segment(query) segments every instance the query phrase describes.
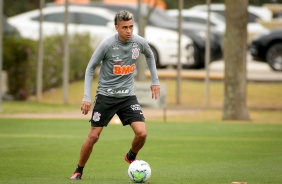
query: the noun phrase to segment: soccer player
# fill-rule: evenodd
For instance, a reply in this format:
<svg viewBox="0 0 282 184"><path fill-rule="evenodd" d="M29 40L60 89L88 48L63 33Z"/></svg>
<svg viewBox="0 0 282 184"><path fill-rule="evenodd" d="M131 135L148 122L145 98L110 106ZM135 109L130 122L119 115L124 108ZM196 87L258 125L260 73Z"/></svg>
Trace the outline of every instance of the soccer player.
<svg viewBox="0 0 282 184"><path fill-rule="evenodd" d="M107 126L109 122L116 113L118 115L123 125L130 125L135 135L128 153L125 154L124 158L126 162L130 163L136 160L136 156L145 143L147 135L145 120L142 110L137 100L134 90L134 72L136 68L136 64L140 53L145 55L147 64L151 74L151 83L152 99L158 99L160 95L160 85L157 74L155 61L153 53L145 39L137 35L133 34L133 16L130 12L122 10L117 13L114 19L115 26L117 33L103 40L96 49L91 58L86 69L84 87L84 96L81 107L82 114L87 115L91 107L91 87L94 71L98 64L101 64L98 82L97 94L95 100L91 120L90 118L91 126L90 131L85 141L82 145L80 153L80 157L76 168L71 178L73 180L80 180L82 177L84 167L91 154L94 145L98 140L103 128Z"/></svg>

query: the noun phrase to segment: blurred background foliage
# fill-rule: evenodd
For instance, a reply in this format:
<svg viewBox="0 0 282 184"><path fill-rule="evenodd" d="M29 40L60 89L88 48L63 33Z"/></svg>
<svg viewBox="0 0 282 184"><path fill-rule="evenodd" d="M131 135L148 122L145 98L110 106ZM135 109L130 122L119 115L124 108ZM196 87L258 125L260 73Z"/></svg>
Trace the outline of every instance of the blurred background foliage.
<svg viewBox="0 0 282 184"><path fill-rule="evenodd" d="M22 1L18 1L4 0L4 14L9 17L20 13L39 8L40 0L25 0L24 3ZM254 5L260 6L266 3L282 3L282 0L249 0L249 4ZM201 4L205 4L208 0L184 0L184 8L189 8L195 5ZM177 8L178 6L178 0L163 0L166 2L167 6L168 9ZM212 3L223 3L226 1L224 0L211 0ZM48 3L54 2L54 0L45 0L46 5ZM91 0L94 2L101 2L104 0Z"/></svg>
<svg viewBox="0 0 282 184"><path fill-rule="evenodd" d="M21 38L5 37L4 42L4 61L3 66L7 73L9 80L8 84L9 94L11 94L15 100L26 100L31 95L35 93L36 79L36 75L37 47L38 43L27 39ZM63 59L63 37L58 35L52 37L46 38L44 44L45 51L44 55L43 90L46 91L57 87L62 84L62 75L61 75ZM70 72L70 82L78 81L84 78L84 72L89 59L95 48L91 48L89 41L90 40L89 35L72 35L70 39L70 68L73 68ZM4 14L8 17L10 17L21 13L39 8L40 0L25 0L25 2L19 1L4 0ZM282 3L282 0L249 0L249 4L254 5L261 6L266 3ZM207 0L184 0L184 8L189 8L195 5L201 4L205 4ZM167 9L178 8L178 0L164 0L167 4ZM224 3L226 0L210 0L214 3ZM45 0L45 3L52 3L56 0ZM102 0L91 0L97 2L102 2Z"/></svg>
<svg viewBox="0 0 282 184"><path fill-rule="evenodd" d="M37 47L38 43L35 41L23 38L13 37L4 39L4 43L3 68L7 71L8 77L8 84L9 94L12 95L14 100L26 100L30 95L35 94L36 86L37 52L38 54ZM43 84L43 90L49 90L62 85L63 49L64 45L63 43L64 37L60 35L56 35L54 36L46 37L44 44L44 61ZM89 45L90 36L86 34L84 35L71 35L69 43L70 49L70 66L71 70L69 76L70 83L71 82L84 79L84 73L90 57L93 52L93 48Z"/></svg>
<svg viewBox="0 0 282 184"><path fill-rule="evenodd" d="M249 0L249 4L252 5L261 6L266 3L282 3L282 0ZM189 8L195 5L204 4L208 3L207 2L207 0L183 0L184 2L184 8ZM169 9L174 8L178 8L178 0L163 0L166 2L168 10ZM225 3L225 0L211 0L211 3Z"/></svg>
<svg viewBox="0 0 282 184"><path fill-rule="evenodd" d="M3 69L7 71L8 77L9 78L8 83L9 94L11 94L15 100L25 100L30 94L32 85L31 81L33 68L32 66L36 61L36 45L35 41L23 38L11 37L7 37L9 38L4 39L4 46L5 44L3 55Z"/></svg>

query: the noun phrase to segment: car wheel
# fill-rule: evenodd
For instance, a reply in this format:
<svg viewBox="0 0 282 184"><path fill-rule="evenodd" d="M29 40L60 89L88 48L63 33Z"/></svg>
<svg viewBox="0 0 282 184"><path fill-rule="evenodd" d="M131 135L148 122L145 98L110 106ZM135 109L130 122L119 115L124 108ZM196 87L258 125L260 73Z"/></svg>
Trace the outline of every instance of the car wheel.
<svg viewBox="0 0 282 184"><path fill-rule="evenodd" d="M150 46L151 49L153 53L155 60L157 69L158 68L165 68L165 66L160 64L158 53L154 47Z"/></svg>
<svg viewBox="0 0 282 184"><path fill-rule="evenodd" d="M266 56L266 60L272 69L276 71L282 71L282 43L277 43L273 45L268 49Z"/></svg>
<svg viewBox="0 0 282 184"><path fill-rule="evenodd" d="M193 58L190 58L190 63L184 65L183 68L188 69L199 69L204 68L204 62L202 58L203 53L201 53L201 51L199 47L195 44L194 45L194 53Z"/></svg>

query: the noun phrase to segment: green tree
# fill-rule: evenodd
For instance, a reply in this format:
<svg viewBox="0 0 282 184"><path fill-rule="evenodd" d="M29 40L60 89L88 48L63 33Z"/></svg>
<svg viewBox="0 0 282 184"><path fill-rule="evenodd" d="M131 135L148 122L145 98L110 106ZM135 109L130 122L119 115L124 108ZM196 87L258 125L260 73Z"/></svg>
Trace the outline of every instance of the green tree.
<svg viewBox="0 0 282 184"><path fill-rule="evenodd" d="M40 0L28 0L20 1L4 0L4 14L9 17L12 16L28 11L36 9L38 9L40 4ZM45 0L46 3L54 2L54 0Z"/></svg>

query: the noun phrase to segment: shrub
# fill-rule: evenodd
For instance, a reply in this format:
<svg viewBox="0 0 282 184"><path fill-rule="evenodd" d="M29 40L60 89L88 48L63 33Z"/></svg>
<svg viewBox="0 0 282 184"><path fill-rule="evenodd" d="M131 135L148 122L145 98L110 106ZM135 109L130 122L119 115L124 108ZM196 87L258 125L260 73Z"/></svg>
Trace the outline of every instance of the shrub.
<svg viewBox="0 0 282 184"><path fill-rule="evenodd" d="M50 37L47 37L44 42L44 66L43 81L44 91L54 87L60 86L62 83L63 62L64 58L64 43L63 36L58 35ZM89 39L90 39L89 35L71 35L69 41L69 78L70 82L83 79L86 67L93 51L89 43Z"/></svg>
<svg viewBox="0 0 282 184"><path fill-rule="evenodd" d="M31 76L32 65L35 61L36 51L36 42L31 40L22 38L14 37L10 37L3 40L4 45L3 54L3 69L7 71L8 75L8 89L9 89L8 93L12 95L15 100L26 100L30 94L30 90L32 84L30 80Z"/></svg>
<svg viewBox="0 0 282 184"><path fill-rule="evenodd" d="M8 85L9 91L7 92L13 96L15 100L26 100L30 95L35 93L36 89L37 65L37 48L38 42L27 39L11 37L4 40L4 62L3 67L8 73ZM43 91L62 85L64 51L63 36L59 35L44 38L43 80ZM86 67L93 51L93 49L89 43L90 37L87 33L86 35L74 35L70 36L69 41L70 50L69 57L69 78L70 82L83 79Z"/></svg>

